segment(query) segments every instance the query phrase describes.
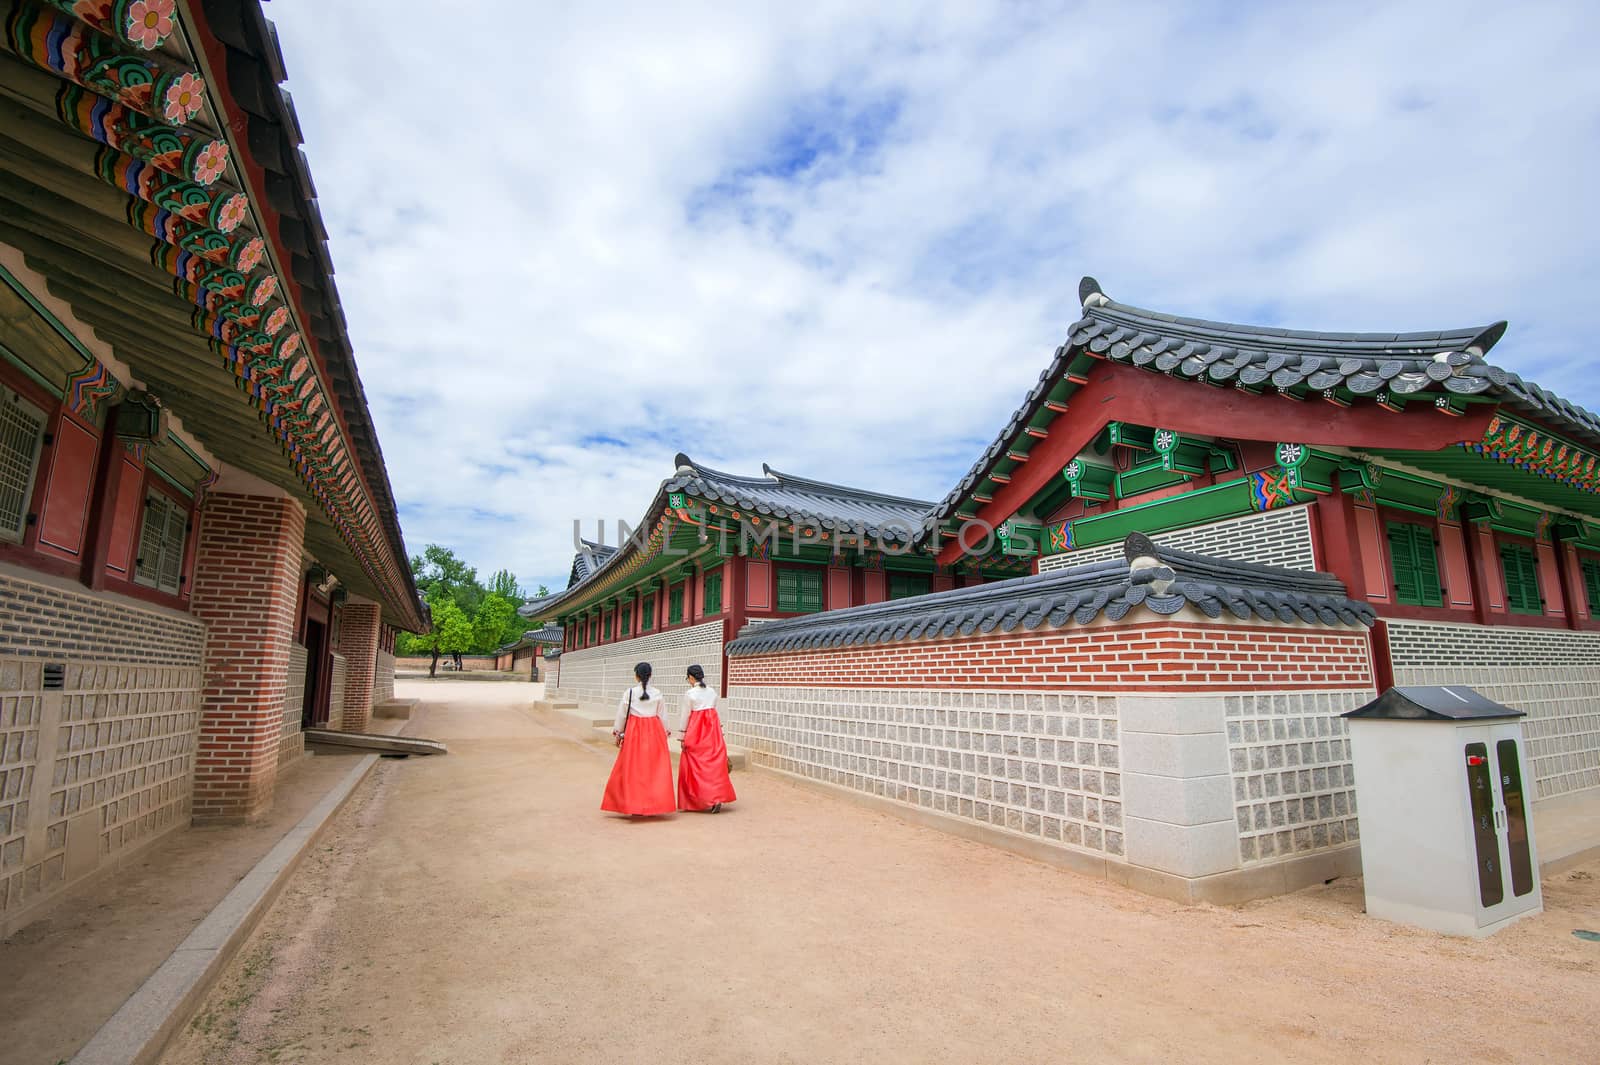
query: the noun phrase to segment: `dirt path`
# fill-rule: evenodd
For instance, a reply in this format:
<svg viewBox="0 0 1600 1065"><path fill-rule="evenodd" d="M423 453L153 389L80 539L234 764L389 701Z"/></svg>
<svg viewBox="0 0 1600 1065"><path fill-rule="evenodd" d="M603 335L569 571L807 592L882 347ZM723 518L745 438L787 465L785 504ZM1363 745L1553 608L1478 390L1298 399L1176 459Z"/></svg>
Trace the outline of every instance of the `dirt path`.
<svg viewBox="0 0 1600 1065"><path fill-rule="evenodd" d="M1484 942L1454 940L1365 919L1357 885L1338 885L1236 909L1178 907L874 813L760 773L736 777L742 801L722 814L633 823L597 811L609 760L505 704L515 685L434 685L413 733L450 740L449 757L381 763L303 868L165 1061L174 1065L275 1062L492 1063L547 1062L964 1062L983 1061L1574 1062L1595 1060L1600 946L1572 937L1573 928L1600 928L1600 864L1546 883L1547 912Z"/></svg>

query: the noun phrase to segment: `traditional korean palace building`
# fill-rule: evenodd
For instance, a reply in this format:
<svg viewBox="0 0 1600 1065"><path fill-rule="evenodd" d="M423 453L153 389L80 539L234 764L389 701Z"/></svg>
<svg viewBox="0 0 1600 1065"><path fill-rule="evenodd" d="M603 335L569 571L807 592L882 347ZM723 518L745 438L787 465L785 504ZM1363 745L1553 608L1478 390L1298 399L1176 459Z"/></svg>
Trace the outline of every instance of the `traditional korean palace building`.
<svg viewBox="0 0 1600 1065"><path fill-rule="evenodd" d="M390 487L345 329L318 209L274 33L255 0L2 0L0 31L0 936L27 920L38 902L190 820L250 819L272 803L279 767L303 752L302 726L360 729L392 688L393 634L427 625L409 571Z"/></svg>
<svg viewBox="0 0 1600 1065"><path fill-rule="evenodd" d="M1600 800L1600 418L1487 361L1506 324L1436 332L1383 334L1301 332L1188 319L1118 304L1084 278L1082 316L998 437L945 499L933 505L787 477L733 478L680 458L647 514L648 541L587 562L570 587L528 611L567 626L556 691L599 711L614 704L639 658L674 685L689 660L718 671L729 735L763 763L953 822L980 825L1008 844L1180 897L1241 898L1309 883L1356 868L1358 825L1342 713L1391 683L1464 683L1526 712L1532 774L1540 803ZM1129 533L1150 535L1177 578L1163 593L1133 582L1122 552ZM801 529L800 549L730 548L720 529L739 519ZM902 555L871 547L888 518L915 527Z"/></svg>

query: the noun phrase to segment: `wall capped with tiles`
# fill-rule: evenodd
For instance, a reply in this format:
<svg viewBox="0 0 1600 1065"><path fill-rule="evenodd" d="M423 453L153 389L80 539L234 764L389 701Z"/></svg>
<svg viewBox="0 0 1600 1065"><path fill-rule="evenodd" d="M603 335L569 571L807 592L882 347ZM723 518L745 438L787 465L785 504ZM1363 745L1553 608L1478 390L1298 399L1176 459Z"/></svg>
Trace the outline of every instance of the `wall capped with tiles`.
<svg viewBox="0 0 1600 1065"><path fill-rule="evenodd" d="M1342 712L1374 697L1366 630L1358 627L1221 623L1187 609L1168 619L1135 612L1122 622L961 639L912 641L842 649L819 649L731 657L723 718L730 742L744 746L757 764L1000 833L995 841L1020 840L1100 862L1139 886L1175 897L1239 898L1284 891L1358 868L1356 814Z"/></svg>

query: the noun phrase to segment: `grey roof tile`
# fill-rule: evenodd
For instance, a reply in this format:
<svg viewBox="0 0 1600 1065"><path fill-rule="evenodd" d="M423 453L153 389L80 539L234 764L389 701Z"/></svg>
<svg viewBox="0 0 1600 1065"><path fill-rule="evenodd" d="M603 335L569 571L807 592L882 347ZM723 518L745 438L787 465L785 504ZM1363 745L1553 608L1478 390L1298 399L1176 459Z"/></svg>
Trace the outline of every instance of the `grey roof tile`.
<svg viewBox="0 0 1600 1065"><path fill-rule="evenodd" d="M1287 392L1304 388L1326 391L1342 388L1359 397L1372 397L1386 391L1402 395L1494 395L1504 408L1575 435L1592 446L1600 446L1600 417L1484 360L1508 327L1506 321L1462 329L1395 333L1320 332L1234 324L1182 317L1110 301L1092 277L1083 278L1079 291L1083 317L1068 329L1068 338L1001 432L958 485L934 509L921 534L925 539L935 524L949 518L1008 448L1023 424L1041 407L1046 393L1081 352L1182 378L1216 385L1258 389L1268 385Z"/></svg>
<svg viewBox="0 0 1600 1065"><path fill-rule="evenodd" d="M1341 582L1328 575L1215 558L1158 546L1157 553L1175 572L1177 580L1164 595L1153 594L1147 585L1132 583L1126 560L1092 563L1032 576L747 626L727 648L731 657L840 646L865 646L896 641L1036 630L1046 625L1088 624L1102 615L1118 621L1139 606L1169 616L1189 604L1209 617L1257 618L1270 621L1370 625L1376 617L1370 605L1349 599Z"/></svg>
<svg viewBox="0 0 1600 1065"><path fill-rule="evenodd" d="M907 499L781 473L763 464L763 477L746 477L713 470L679 454L677 460L678 473L666 483L666 491L685 491L714 503L720 503L791 521L812 521L825 530L851 531L859 524L868 537L903 541L921 526L934 505L929 501Z"/></svg>

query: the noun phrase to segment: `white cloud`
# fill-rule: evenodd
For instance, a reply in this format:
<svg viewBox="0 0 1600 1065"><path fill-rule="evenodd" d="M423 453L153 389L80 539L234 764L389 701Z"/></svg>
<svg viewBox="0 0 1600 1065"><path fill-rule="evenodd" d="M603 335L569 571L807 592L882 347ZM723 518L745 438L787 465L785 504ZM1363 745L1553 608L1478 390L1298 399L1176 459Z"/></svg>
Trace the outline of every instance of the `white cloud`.
<svg viewBox="0 0 1600 1065"><path fill-rule="evenodd" d="M1600 158L1600 76L1586 51L1600 24L1589 4L1210 5L727 5L506 5L338 4L281 0L273 3L351 330L411 545L449 543L485 571L508 565L528 582L565 577L573 517L635 520L678 450L731 470L779 469L928 498L942 495L1001 424L1075 318L1077 277L1093 271L1116 299L1182 313L1322 328L1421 329L1512 319L1499 361L1593 407L1600 394L1580 372L1597 276L1593 173Z"/></svg>

